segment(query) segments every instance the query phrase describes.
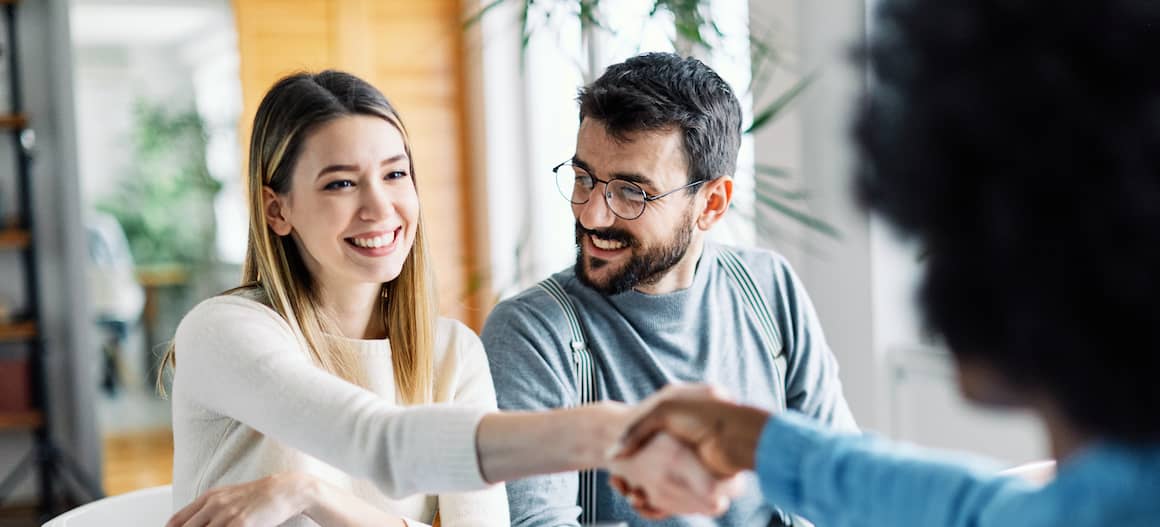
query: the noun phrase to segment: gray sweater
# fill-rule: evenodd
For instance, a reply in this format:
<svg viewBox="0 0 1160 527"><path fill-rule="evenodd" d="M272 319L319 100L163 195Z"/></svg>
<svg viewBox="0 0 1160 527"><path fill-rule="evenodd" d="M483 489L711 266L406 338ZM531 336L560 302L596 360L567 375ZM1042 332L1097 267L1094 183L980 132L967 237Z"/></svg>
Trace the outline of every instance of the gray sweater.
<svg viewBox="0 0 1160 527"><path fill-rule="evenodd" d="M607 297L577 281L571 268L554 275L574 302L597 370L597 391L601 398L636 403L671 382L707 382L720 386L739 401L771 409L781 406L771 356L762 343L761 326L745 305L740 289L717 260L723 247L706 242L690 288L663 295L648 295L633 291ZM539 409L571 406L577 403L576 378L570 357L571 334L561 307L542 289L534 287L498 305L487 320L482 334L501 409ZM785 259L771 251L731 248L744 262L770 305L787 354L785 405L845 431L857 429L842 393L836 360L827 345L812 304ZM507 484L512 525L546 527L578 525L578 477L575 472L525 479ZM724 516L715 521L698 516L653 523L636 517L627 501L608 485L605 473L598 478L597 519L625 521L632 525L708 526L712 525L767 526L772 510L764 504L755 482Z"/></svg>

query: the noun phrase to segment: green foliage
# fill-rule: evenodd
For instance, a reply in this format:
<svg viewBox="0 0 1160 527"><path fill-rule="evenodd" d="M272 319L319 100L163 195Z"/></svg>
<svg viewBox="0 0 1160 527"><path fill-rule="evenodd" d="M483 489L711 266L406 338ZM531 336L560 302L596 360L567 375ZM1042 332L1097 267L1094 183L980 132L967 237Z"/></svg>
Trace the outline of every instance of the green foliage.
<svg viewBox="0 0 1160 527"><path fill-rule="evenodd" d="M653 0L653 5L647 16L654 17L663 12L672 15L677 39L686 44L710 51L726 36L708 14L709 0ZM758 166L756 170L759 182L757 201L758 207L781 214L804 225L812 231L837 239L841 235L835 227L804 211L805 193L800 190L786 189L763 182L770 176L769 167ZM528 13L537 2L542 6L546 4L564 4L574 7L571 11L584 27L591 27L611 31L599 17L601 0L490 0L478 11L463 22L465 28L479 22L489 11L506 2L518 2L520 6L520 23L523 48L527 46L535 29L529 26ZM780 65L781 56L766 36L750 36L751 80L748 92L756 99L763 93L774 70ZM817 78L815 72L804 76L780 94L764 108L755 110L753 120L743 133L753 133L774 122ZM779 177L787 176L784 169L777 169ZM615 2L609 1L610 7L615 7Z"/></svg>
<svg viewBox="0 0 1160 527"><path fill-rule="evenodd" d="M191 264L209 260L213 252L215 229L213 207L213 196L220 190L221 184L210 176L205 161L206 143L205 127L195 110L171 111L165 105L138 101L134 109L135 125L131 138L133 159L112 191L96 205L98 209L115 217L125 232L137 265L174 264Z"/></svg>

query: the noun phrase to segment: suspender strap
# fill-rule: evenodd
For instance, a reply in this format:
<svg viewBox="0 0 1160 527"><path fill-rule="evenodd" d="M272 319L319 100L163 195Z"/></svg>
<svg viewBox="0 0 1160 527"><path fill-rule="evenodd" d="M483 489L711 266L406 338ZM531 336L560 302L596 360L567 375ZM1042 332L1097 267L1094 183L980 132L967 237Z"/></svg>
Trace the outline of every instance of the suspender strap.
<svg viewBox="0 0 1160 527"><path fill-rule="evenodd" d="M756 285L748 268L736 253L728 249L721 248L719 261L739 290L750 312L758 321L766 349L769 353L774 371L774 382L780 406L783 410L788 401L785 393L787 362L782 339L768 302L762 292Z"/></svg>
<svg viewBox="0 0 1160 527"><path fill-rule="evenodd" d="M575 307L570 298L559 283L551 276L537 285L549 294L561 308L568 322L573 337L570 343L577 386L577 405L597 402L599 398L596 389L596 369L586 343L582 327L579 322ZM595 521L597 509L597 473L594 469L579 472L579 490L578 503L582 510L580 521L586 523Z"/></svg>
<svg viewBox="0 0 1160 527"><path fill-rule="evenodd" d="M747 307L760 326L763 344L771 356L774 373L774 383L780 405L784 408L787 401L785 391L786 359L781 336L764 295L756 285L748 268L735 253L727 249L721 249L719 261L741 293ZM561 285L551 276L537 285L549 294L561 308L567 320L572 338L570 343L577 386L577 406L598 401L599 397L596 391L596 370L573 302ZM582 508L581 523L596 521L597 474L595 470L586 470L579 473L579 491L578 504ZM776 510L770 526L792 525L791 518L780 510Z"/></svg>

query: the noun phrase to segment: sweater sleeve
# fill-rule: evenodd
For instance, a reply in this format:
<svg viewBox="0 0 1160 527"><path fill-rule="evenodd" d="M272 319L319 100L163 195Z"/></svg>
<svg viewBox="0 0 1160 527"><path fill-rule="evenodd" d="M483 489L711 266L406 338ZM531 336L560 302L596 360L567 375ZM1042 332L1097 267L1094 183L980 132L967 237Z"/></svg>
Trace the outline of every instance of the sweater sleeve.
<svg viewBox="0 0 1160 527"><path fill-rule="evenodd" d="M176 361L174 391L180 388L185 399L210 413L225 416L353 475L371 480L386 494L395 498L418 493L473 490L487 487L480 472L475 444L476 427L488 409L430 405L401 409L364 390L317 368L307 356L289 326L276 312L254 301L222 295L200 303L184 318L175 335Z"/></svg>
<svg viewBox="0 0 1160 527"><path fill-rule="evenodd" d="M456 356L454 371L439 373L453 375L455 380L453 404L493 411L496 407L496 398L487 358L479 338L469 329L460 323L447 320L440 329L450 333L449 346ZM442 527L498 527L510 525L507 496L504 484L496 484L485 489L471 492L440 494L437 499Z"/></svg>
<svg viewBox="0 0 1160 527"><path fill-rule="evenodd" d="M824 429L801 414L790 412L769 419L760 438L756 455L756 469L765 500L827 527L891 526L902 527L914 526L977 527L1008 525L1030 525L1019 520L1011 507L1014 498L1034 491L1029 484L1020 480L998 476L982 462L949 457L914 447L894 445L872 436L851 435Z"/></svg>
<svg viewBox="0 0 1160 527"><path fill-rule="evenodd" d="M774 278L776 287L772 301L776 307L774 312L784 332L787 360L786 391L788 408L809 416L838 430L856 432L858 427L845 399L840 379L838 362L826 339L814 307L803 285L786 261L779 256L774 259Z"/></svg>

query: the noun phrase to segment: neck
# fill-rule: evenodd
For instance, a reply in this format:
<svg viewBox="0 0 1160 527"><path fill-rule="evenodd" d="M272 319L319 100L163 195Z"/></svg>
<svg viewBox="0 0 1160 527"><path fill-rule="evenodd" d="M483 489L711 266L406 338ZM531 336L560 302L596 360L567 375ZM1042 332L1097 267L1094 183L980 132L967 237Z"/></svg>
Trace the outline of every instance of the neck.
<svg viewBox="0 0 1160 527"><path fill-rule="evenodd" d="M694 281L696 269L704 248L703 236L696 236L690 244L683 258L671 268L656 282L649 284L642 284L634 289L638 292L651 295L665 294L689 288Z"/></svg>
<svg viewBox="0 0 1160 527"><path fill-rule="evenodd" d="M342 287L323 287L321 296L324 308L333 314L342 336L355 339L377 339L386 337L382 314L381 285L372 283L365 283Z"/></svg>
<svg viewBox="0 0 1160 527"><path fill-rule="evenodd" d="M1056 460L1061 461L1068 459L1092 441L1092 436L1077 426L1059 410L1058 405L1050 401L1046 401L1037 405L1043 418L1044 423L1048 433L1052 455Z"/></svg>

